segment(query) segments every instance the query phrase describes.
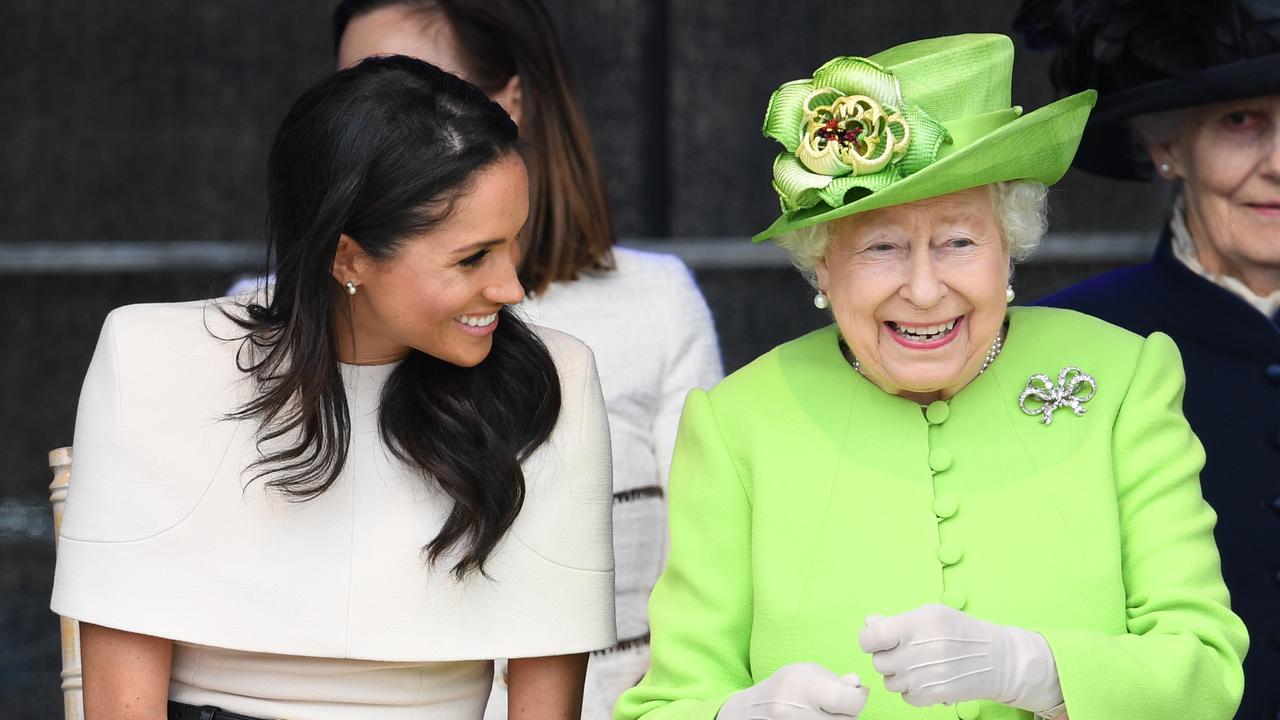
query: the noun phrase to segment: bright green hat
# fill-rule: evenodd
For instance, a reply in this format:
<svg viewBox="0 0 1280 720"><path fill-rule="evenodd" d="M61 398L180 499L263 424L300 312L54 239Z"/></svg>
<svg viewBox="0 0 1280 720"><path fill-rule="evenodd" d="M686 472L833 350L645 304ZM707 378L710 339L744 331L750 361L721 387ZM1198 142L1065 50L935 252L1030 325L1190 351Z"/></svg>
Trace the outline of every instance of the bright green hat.
<svg viewBox="0 0 1280 720"><path fill-rule="evenodd" d="M772 93L762 131L785 146L773 165L773 185L781 200L782 216L752 240L758 242L789 231L865 211L901 204L1005 180L1033 179L1049 185L1059 180L1069 167L1097 93L1091 90L1072 95L1023 116L1021 107L1009 105L1014 45L1005 35L973 34L922 40L892 48L868 58L839 56L819 68L810 79L788 82Z"/></svg>

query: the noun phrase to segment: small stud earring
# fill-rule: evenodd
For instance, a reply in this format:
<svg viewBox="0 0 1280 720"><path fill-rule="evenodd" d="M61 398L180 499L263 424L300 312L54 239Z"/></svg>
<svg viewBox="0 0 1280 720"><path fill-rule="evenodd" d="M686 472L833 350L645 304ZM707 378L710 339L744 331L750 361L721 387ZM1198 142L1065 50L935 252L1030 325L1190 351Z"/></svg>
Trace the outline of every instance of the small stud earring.
<svg viewBox="0 0 1280 720"><path fill-rule="evenodd" d="M357 287L354 281L348 281L345 285L348 295L354 296L357 292Z"/></svg>
<svg viewBox="0 0 1280 720"><path fill-rule="evenodd" d="M829 307L829 300L825 293L820 291L814 296L813 303L816 308L821 310Z"/></svg>
<svg viewBox="0 0 1280 720"><path fill-rule="evenodd" d="M1167 163L1161 163L1159 166L1159 173L1164 177L1170 177L1172 174L1172 170L1171 166Z"/></svg>
<svg viewBox="0 0 1280 720"><path fill-rule="evenodd" d="M1007 286L1005 295L1006 299L1006 303L1012 303L1015 298L1015 292L1011 285Z"/></svg>

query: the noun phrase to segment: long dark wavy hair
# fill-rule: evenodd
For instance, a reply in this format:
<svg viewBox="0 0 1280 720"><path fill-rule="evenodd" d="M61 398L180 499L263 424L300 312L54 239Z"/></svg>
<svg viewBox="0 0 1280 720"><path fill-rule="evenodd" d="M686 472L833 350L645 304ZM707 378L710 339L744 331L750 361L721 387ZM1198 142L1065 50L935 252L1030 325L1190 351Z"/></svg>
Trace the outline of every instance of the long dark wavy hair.
<svg viewBox="0 0 1280 720"><path fill-rule="evenodd" d="M434 15L447 22L456 36L466 76L489 94L499 92L514 76L519 75L523 100L520 133L529 144L530 216L521 239L524 250L519 271L523 285L532 292L544 292L552 282L576 280L583 272L614 269L612 249L616 239L610 202L585 120L554 24L541 0L341 0L334 10L334 42L335 52L351 19L386 6L405 6L429 18Z"/></svg>
<svg viewBox="0 0 1280 720"><path fill-rule="evenodd" d="M517 129L503 109L475 87L427 63L402 56L370 58L319 82L295 102L276 135L268 166L268 237L277 280L269 298L228 313L247 332L239 357L240 368L256 381L260 392L231 416L261 421L256 477L296 502L320 496L339 481L348 456L351 428L333 325L350 319L343 305L346 295L330 275L341 233L349 236L377 262L393 260L410 239L441 224L480 170L518 151ZM432 564L452 549L459 558L451 569L459 578L479 570L519 514L526 489L520 463L549 437L560 411L560 384L548 350L526 325L504 307L488 357L474 367L460 367L415 350L393 371L382 392L379 420L381 436L396 455L450 495L454 506L438 535L423 549Z"/></svg>

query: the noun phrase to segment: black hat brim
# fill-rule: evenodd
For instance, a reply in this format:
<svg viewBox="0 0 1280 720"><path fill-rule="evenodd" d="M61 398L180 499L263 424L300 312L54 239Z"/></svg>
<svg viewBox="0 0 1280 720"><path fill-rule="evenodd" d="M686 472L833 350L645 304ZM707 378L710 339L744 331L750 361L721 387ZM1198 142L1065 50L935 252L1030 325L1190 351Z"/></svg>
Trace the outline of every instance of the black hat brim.
<svg viewBox="0 0 1280 720"><path fill-rule="evenodd" d="M1216 66L1192 76L1168 79L1136 86L1101 97L1085 129L1073 166L1094 174L1123 180L1147 180L1153 176L1151 162L1140 139L1131 129L1129 121L1138 116L1184 108L1255 97L1280 95L1280 53Z"/></svg>

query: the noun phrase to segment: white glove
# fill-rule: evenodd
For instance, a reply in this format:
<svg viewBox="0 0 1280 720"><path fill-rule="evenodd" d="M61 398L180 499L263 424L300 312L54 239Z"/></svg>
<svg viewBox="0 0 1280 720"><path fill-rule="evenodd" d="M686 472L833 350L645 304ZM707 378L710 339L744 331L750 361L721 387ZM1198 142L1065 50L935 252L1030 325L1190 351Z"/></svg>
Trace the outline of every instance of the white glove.
<svg viewBox="0 0 1280 720"><path fill-rule="evenodd" d="M915 610L887 618L870 616L858 639L863 651L872 654L874 668L884 676L886 689L900 693L906 702L917 707L977 700L987 700L1037 713L1050 710L1064 701L1053 655L1046 640L1039 634L1021 628L988 623L946 606L927 605Z"/></svg>
<svg viewBox="0 0 1280 720"><path fill-rule="evenodd" d="M760 683L731 695L718 711L717 720L827 720L833 716L856 718L865 706L869 691L854 674L839 676L822 666L814 663L797 663L784 666Z"/></svg>

